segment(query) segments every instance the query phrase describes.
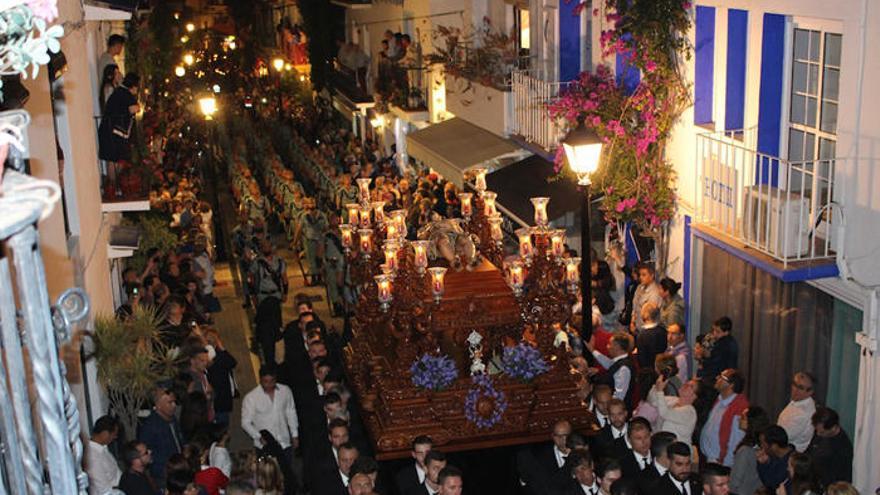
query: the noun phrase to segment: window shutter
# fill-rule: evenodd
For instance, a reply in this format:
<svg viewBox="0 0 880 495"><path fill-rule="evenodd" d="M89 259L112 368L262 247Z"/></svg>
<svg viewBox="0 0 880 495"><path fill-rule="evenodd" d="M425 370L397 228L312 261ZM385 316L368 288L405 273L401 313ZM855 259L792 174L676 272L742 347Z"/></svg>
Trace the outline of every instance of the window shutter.
<svg viewBox="0 0 880 495"><path fill-rule="evenodd" d="M559 0L559 72L558 70L560 81L570 81L575 79L581 71L580 65L581 19L579 14L575 15L575 7L578 3L570 0Z"/></svg>
<svg viewBox="0 0 880 495"><path fill-rule="evenodd" d="M694 96L694 124L709 124L713 122L714 59L715 23L715 7L697 6L695 21L695 73Z"/></svg>
<svg viewBox="0 0 880 495"><path fill-rule="evenodd" d="M747 47L748 17L748 11L729 8L728 15L727 71L726 76L725 123L725 130L740 130L744 128L744 115Z"/></svg>
<svg viewBox="0 0 880 495"><path fill-rule="evenodd" d="M784 90L783 85L786 18L784 15L764 13L762 39L757 148L760 153L776 157L780 156L780 140L782 120L782 101ZM777 184L778 178L778 163L774 160L760 160L758 175L763 183Z"/></svg>

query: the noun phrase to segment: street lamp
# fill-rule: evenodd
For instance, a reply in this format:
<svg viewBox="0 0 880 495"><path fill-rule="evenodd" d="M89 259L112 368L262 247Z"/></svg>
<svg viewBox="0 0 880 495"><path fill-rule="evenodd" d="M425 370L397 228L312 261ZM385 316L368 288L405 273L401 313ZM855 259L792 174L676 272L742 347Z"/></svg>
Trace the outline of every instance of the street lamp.
<svg viewBox="0 0 880 495"><path fill-rule="evenodd" d="M185 26L185 28L187 32L191 32L195 31L195 25L192 23L187 23Z"/></svg>
<svg viewBox="0 0 880 495"><path fill-rule="evenodd" d="M279 58L275 58L272 63L276 71L280 73L283 69L285 63L283 59Z"/></svg>
<svg viewBox="0 0 880 495"><path fill-rule="evenodd" d="M183 61L186 65L190 66L193 65L194 61L195 61L194 56L190 53L185 53L183 57Z"/></svg>
<svg viewBox="0 0 880 495"><path fill-rule="evenodd" d="M597 134L584 125L584 116L580 116L576 127L561 141L568 164L578 177L578 183L582 188L584 195L581 217L581 247L582 259L580 272L581 282L582 304L581 308L582 316L581 336L585 343L591 338L593 330L592 317L591 271L590 220L591 182L590 176L598 167L602 149L602 140Z"/></svg>
<svg viewBox="0 0 880 495"><path fill-rule="evenodd" d="M177 66L175 69L175 75L178 77L183 77L186 73L186 69L182 66Z"/></svg>

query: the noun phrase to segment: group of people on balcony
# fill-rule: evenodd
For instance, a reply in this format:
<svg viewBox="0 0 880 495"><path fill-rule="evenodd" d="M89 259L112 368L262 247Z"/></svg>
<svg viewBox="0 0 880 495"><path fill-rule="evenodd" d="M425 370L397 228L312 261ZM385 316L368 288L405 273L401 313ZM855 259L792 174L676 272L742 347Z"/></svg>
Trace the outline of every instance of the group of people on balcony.
<svg viewBox="0 0 880 495"><path fill-rule="evenodd" d="M423 65L421 47L418 43L413 43L410 35L386 30L381 41L381 49L379 53L378 72L376 92L386 100L406 108L418 107L427 95L421 94L423 73L422 69Z"/></svg>
<svg viewBox="0 0 880 495"><path fill-rule="evenodd" d="M117 58L121 53L127 40L119 34L113 34L108 39L106 52L102 54L98 61L99 91L99 106L101 118L98 129L99 145L99 158L106 162L105 182L103 186L105 196L122 196L122 189L117 179L121 163L131 161L131 145L130 141L135 115L142 109L138 99L138 89L140 85L140 77L131 71L123 76Z"/></svg>
<svg viewBox="0 0 880 495"><path fill-rule="evenodd" d="M292 24L289 18L286 16L278 26L279 38L279 45L286 59L290 61L295 65L303 65L308 64L308 50L307 37L303 29L297 24Z"/></svg>

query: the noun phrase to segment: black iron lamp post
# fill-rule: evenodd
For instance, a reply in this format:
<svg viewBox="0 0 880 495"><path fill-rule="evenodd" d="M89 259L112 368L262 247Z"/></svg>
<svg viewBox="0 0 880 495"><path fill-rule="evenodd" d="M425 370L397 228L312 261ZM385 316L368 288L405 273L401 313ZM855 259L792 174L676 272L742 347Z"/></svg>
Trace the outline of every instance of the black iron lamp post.
<svg viewBox="0 0 880 495"><path fill-rule="evenodd" d="M592 311L590 225L591 174L598 168L603 144L601 138L594 132L584 125L584 116L580 116L576 127L566 136L562 143L568 164L578 177L578 183L581 187L584 194L581 216L581 265L580 269L582 302L582 315L581 338L587 343L591 337L593 332L592 317Z"/></svg>

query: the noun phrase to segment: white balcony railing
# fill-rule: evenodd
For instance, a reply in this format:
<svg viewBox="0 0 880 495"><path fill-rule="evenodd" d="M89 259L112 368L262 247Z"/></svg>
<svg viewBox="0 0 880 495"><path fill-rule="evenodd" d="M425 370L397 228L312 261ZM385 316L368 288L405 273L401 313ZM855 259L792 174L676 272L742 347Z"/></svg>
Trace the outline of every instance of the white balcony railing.
<svg viewBox="0 0 880 495"><path fill-rule="evenodd" d="M561 128L556 120L550 117L547 109L547 105L557 99L561 91L565 90L572 83L548 81L543 77L543 71L514 71L512 75L512 85L514 112L514 117L511 124L511 133L520 136L528 142L535 144L548 151L553 151L564 135L565 129Z"/></svg>
<svg viewBox="0 0 880 495"><path fill-rule="evenodd" d="M829 159L795 162L758 152L754 148L753 132L747 131L697 135L696 171L697 180L695 221L708 226L786 265L793 262L817 260L834 256L832 235L837 235L832 207L834 167L841 159Z"/></svg>

